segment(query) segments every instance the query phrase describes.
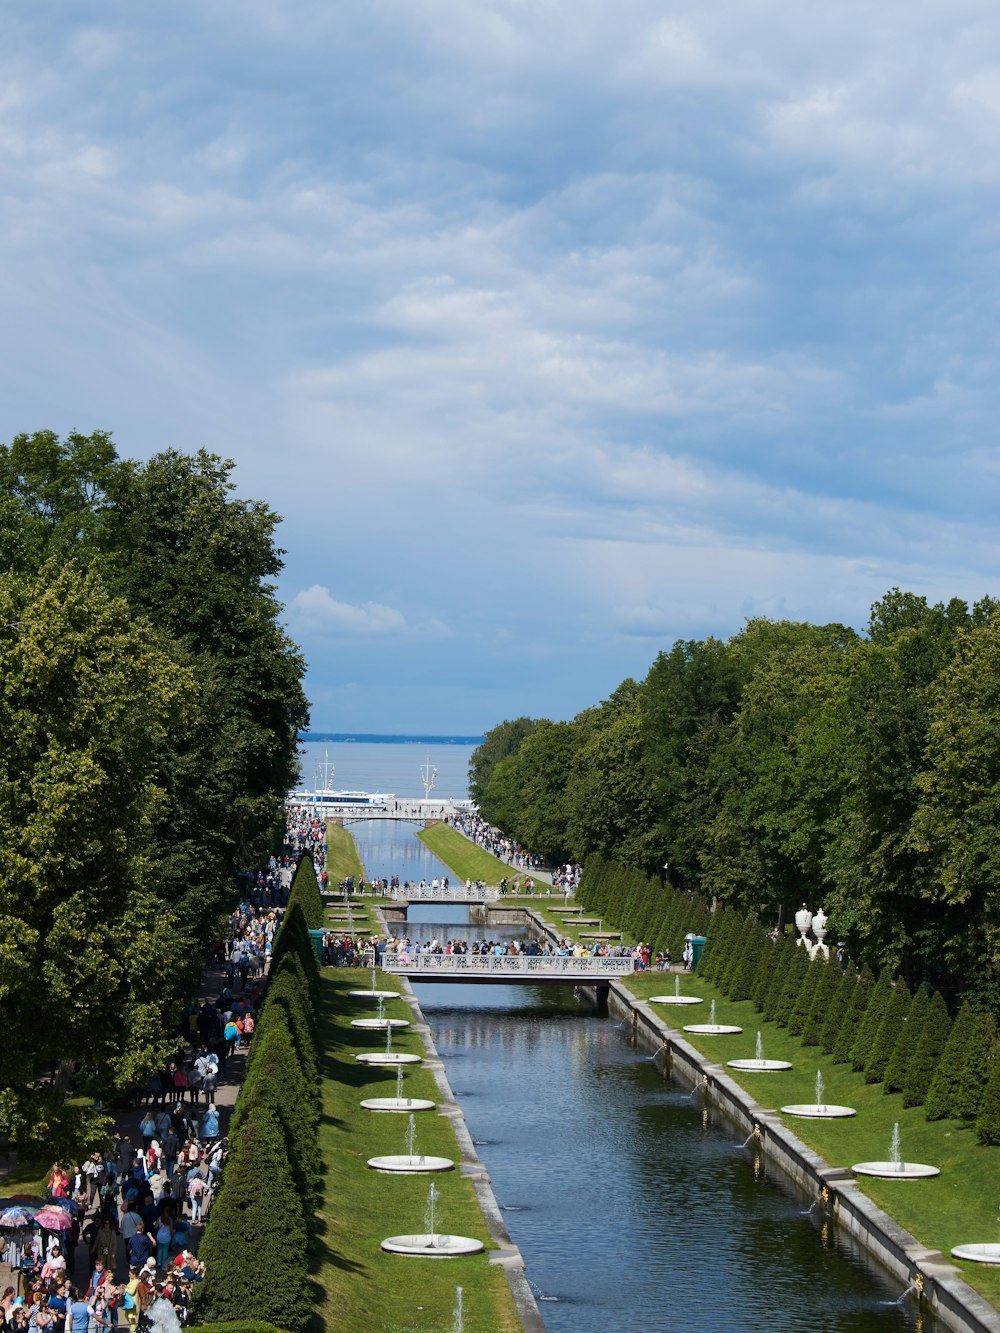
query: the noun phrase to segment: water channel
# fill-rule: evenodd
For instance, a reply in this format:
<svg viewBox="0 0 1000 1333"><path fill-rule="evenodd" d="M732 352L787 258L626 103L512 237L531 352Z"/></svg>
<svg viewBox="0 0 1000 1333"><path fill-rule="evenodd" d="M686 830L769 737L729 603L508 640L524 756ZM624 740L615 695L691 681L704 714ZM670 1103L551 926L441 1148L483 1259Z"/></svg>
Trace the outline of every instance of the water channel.
<svg viewBox="0 0 1000 1333"><path fill-rule="evenodd" d="M768 1178L767 1164L739 1145L734 1127L662 1077L650 1057L630 1044L628 1026L597 1015L568 988L418 984L415 990L485 1166L551 1333L601 1333L626 1321L647 1333L702 1333L719 1330L881 1333L938 1329L933 1320L920 1320L910 1296L899 1306L900 1289L858 1246L805 1211L807 1204ZM447 873L433 857L426 862L410 825L372 822L352 829L368 871L419 879ZM409 909L410 936L482 938L463 908L430 905ZM516 933L509 927L489 932L494 939Z"/></svg>

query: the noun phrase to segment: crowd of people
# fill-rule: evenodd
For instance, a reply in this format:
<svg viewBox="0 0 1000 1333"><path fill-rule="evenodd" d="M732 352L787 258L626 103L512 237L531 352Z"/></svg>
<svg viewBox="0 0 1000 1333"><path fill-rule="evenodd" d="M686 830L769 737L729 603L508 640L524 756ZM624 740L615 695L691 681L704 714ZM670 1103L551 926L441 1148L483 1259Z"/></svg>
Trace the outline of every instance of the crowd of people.
<svg viewBox="0 0 1000 1333"><path fill-rule="evenodd" d="M473 812L461 812L445 818L455 828L484 850L516 869L524 871L536 870L542 866L542 859L535 853L529 852L514 840L508 837Z"/></svg>
<svg viewBox="0 0 1000 1333"><path fill-rule="evenodd" d="M178 1017L173 1054L136 1092L132 1106L103 1150L71 1165L53 1164L46 1180L47 1203L61 1211L67 1221L55 1229L34 1224L35 1200L24 1225L0 1231L0 1255L8 1264L10 1279L0 1299L0 1333L41 1333L57 1324L57 1333L98 1333L115 1328L134 1333L147 1326L173 1327L187 1322L192 1290L204 1275L196 1253L201 1226L210 1208L228 1153L223 1111L215 1101L219 1084L231 1078L230 1060L252 1042L273 943L300 850L314 840L315 829L290 826L285 849L248 878L245 894L208 950L209 976L217 975L221 983L217 998L189 1002ZM136 1107L141 1114L137 1132L124 1127L134 1123Z"/></svg>
<svg viewBox="0 0 1000 1333"><path fill-rule="evenodd" d="M456 829L485 851L514 868L523 872L536 872L543 868L543 860L538 854L530 851L473 812L461 812L445 819ZM576 892L582 872L582 866L573 862L553 868L551 876L552 886L568 894Z"/></svg>

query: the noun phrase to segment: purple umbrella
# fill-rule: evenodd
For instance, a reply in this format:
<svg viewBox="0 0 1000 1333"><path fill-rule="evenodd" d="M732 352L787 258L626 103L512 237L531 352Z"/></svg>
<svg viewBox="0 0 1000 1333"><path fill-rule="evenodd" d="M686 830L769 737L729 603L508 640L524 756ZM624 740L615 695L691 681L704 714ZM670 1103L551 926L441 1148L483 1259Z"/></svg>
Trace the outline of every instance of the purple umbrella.
<svg viewBox="0 0 1000 1333"><path fill-rule="evenodd" d="M77 1217L79 1210L77 1203L71 1198L61 1197L51 1197L46 1200L44 1207L58 1207L69 1213L73 1218Z"/></svg>
<svg viewBox="0 0 1000 1333"><path fill-rule="evenodd" d="M22 1206L14 1205L0 1213L0 1227L17 1229L28 1225L31 1219L28 1212Z"/></svg>
<svg viewBox="0 0 1000 1333"><path fill-rule="evenodd" d="M36 1213L34 1219L34 1225L49 1230L62 1230L72 1228L73 1220L66 1211L61 1208L45 1206Z"/></svg>

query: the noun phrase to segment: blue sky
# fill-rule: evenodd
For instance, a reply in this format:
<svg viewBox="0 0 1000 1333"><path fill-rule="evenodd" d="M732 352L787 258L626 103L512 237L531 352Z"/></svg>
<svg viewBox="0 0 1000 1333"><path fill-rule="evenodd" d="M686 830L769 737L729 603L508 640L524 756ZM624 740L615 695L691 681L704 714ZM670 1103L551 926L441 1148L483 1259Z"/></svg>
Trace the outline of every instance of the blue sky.
<svg viewBox="0 0 1000 1333"><path fill-rule="evenodd" d="M164 6L77 2L7 8L0 24L0 439L28 429L111 429L124 456L203 446L237 460L240 489L283 513L287 565L280 587L291 632L306 652L315 729L473 733L519 713L565 717L598 700L678 638L729 635L754 614L865 624L869 604L894 584L937 598L998 595L998 407L1000 11L982 0L802 6L787 0L690 6L666 0L358 0L220 0Z"/></svg>

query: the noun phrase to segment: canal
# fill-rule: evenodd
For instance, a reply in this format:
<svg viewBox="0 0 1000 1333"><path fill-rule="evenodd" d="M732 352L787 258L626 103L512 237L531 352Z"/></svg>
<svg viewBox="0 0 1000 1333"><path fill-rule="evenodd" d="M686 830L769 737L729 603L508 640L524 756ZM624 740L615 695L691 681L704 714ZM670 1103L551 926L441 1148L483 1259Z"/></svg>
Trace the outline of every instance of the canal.
<svg viewBox="0 0 1000 1333"><path fill-rule="evenodd" d="M551 1333L602 1333L625 1322L648 1333L710 1333L714 1330L890 1333L939 1327L918 1315L910 1297L898 1306L900 1289L854 1242L832 1230L768 1175L767 1164L738 1142L733 1126L661 1076L651 1057L631 1045L628 1025L598 1016L568 988L418 984L415 990L514 1241L519 1247L544 1320ZM447 872L433 859L403 873L417 841L409 825L375 822L352 829L369 872L429 879ZM467 909L430 905L410 908L407 929L413 938L482 938L482 929L468 924Z"/></svg>

